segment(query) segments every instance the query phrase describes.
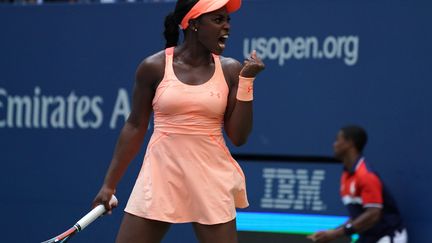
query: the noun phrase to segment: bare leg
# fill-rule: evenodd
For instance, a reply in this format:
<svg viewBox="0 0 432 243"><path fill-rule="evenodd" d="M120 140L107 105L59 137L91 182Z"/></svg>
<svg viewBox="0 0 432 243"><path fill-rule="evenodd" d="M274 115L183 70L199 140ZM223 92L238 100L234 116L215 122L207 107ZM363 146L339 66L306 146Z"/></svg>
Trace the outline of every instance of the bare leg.
<svg viewBox="0 0 432 243"><path fill-rule="evenodd" d="M168 230L171 224L169 223L153 220L143 218L127 213L125 213L117 236L116 243L160 243L163 237Z"/></svg>
<svg viewBox="0 0 432 243"><path fill-rule="evenodd" d="M193 227L196 235L200 243L238 243L237 235L236 226L236 221L235 219L226 223L211 225L206 225L195 223L193 223Z"/></svg>

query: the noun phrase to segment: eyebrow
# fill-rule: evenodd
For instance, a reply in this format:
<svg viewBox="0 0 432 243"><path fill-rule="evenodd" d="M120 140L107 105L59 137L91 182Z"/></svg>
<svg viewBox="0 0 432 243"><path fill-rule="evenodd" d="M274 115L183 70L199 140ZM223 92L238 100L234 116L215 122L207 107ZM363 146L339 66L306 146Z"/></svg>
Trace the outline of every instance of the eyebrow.
<svg viewBox="0 0 432 243"><path fill-rule="evenodd" d="M213 14L215 18L216 17L229 18L230 18L230 15L228 14L224 15L226 14L218 14L220 13L216 14L217 13Z"/></svg>

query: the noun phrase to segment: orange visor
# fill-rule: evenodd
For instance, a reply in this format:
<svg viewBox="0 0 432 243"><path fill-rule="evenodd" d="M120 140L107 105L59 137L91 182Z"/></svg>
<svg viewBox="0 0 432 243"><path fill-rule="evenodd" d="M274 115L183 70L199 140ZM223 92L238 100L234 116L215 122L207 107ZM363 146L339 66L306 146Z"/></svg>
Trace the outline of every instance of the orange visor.
<svg viewBox="0 0 432 243"><path fill-rule="evenodd" d="M205 13L211 12L219 9L225 6L227 10L228 14L236 11L240 8L241 4L241 0L199 0L185 16L182 20L180 25L182 29L186 29L188 27L190 19L194 19Z"/></svg>

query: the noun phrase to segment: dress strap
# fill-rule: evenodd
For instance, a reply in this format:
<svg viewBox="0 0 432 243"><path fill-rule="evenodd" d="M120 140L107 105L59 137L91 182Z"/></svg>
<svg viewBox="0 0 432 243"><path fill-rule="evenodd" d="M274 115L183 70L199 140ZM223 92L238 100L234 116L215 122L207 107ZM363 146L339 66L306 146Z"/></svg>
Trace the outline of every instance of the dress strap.
<svg viewBox="0 0 432 243"><path fill-rule="evenodd" d="M173 65L173 59L174 47L170 47L165 49L165 63L164 74L163 78L156 88L156 92L154 97L153 100L153 106L156 104L159 99L159 98L170 85L170 79L171 81L173 77L175 77L173 68L172 63Z"/></svg>
<svg viewBox="0 0 432 243"><path fill-rule="evenodd" d="M171 77L174 75L173 64L174 47L170 47L165 49L165 69L164 80L169 77Z"/></svg>
<svg viewBox="0 0 432 243"><path fill-rule="evenodd" d="M212 53L213 58L215 65L215 72L218 72L216 73L222 72L223 75L222 68L220 60L219 55L214 54Z"/></svg>
<svg viewBox="0 0 432 243"><path fill-rule="evenodd" d="M216 82L221 82L225 83L225 85L227 84L225 78L223 71L221 62L220 57L219 55L211 54L213 55L213 59L215 64L215 73L214 78L218 81Z"/></svg>

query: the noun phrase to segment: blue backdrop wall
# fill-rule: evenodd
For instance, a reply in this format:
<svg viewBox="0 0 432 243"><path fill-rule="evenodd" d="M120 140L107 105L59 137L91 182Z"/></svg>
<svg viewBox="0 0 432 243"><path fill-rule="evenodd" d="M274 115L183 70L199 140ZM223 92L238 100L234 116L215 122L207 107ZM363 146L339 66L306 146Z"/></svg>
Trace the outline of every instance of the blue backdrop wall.
<svg viewBox="0 0 432 243"><path fill-rule="evenodd" d="M362 124L371 136L365 154L393 192L408 226L411 242L422 243L432 242L432 221L429 168L427 155L432 143L429 137L432 133L431 82L432 4L427 1L386 0L382 1L247 1L239 12L232 15L232 32L225 55L241 60L254 48L268 66L256 82L254 129L248 144L239 148L231 147L233 152L247 154L325 156L332 155L332 143L338 128L349 123ZM130 109L130 94L133 84L135 69L143 58L163 48L162 27L163 17L174 8L172 3L154 4L0 6L0 146L1 184L0 205L3 210L0 226L3 242L38 242L63 230L88 209L103 180L118 133ZM113 215L91 226L94 230L84 231L76 242L112 242L123 214L118 209ZM131 165L118 188L121 210L125 204L141 165L142 152ZM259 207L264 178L251 167L244 165L251 197L252 208ZM322 201L330 206L317 213L346 214L337 197L337 188L321 190ZM188 224L173 228L164 242L195 242ZM327 179L336 186L341 167L335 166L327 169ZM31 235L29 240L21 240L24 231Z"/></svg>

